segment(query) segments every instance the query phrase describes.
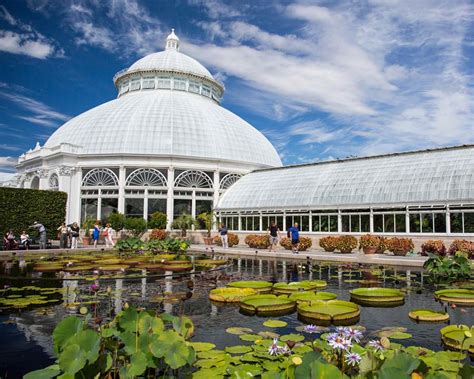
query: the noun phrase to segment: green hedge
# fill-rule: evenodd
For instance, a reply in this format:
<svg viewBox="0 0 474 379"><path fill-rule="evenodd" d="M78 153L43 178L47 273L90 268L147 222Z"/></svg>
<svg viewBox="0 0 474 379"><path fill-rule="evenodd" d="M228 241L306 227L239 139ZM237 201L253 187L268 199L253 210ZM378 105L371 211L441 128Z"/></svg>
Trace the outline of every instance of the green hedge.
<svg viewBox="0 0 474 379"><path fill-rule="evenodd" d="M27 230L30 235L36 235L35 229L27 229L35 221L41 223L47 228L48 238L56 238L57 234L57 229L61 223L65 221L66 211L67 194L63 192L16 188L0 187L0 231L3 235L9 229L13 229L16 236L19 236L22 230Z"/></svg>

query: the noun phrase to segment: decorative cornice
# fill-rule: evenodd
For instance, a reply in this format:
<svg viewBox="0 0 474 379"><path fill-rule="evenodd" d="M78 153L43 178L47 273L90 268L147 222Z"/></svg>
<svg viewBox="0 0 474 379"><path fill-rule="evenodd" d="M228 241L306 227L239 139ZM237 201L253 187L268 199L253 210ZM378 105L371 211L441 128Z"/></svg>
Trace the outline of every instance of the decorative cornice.
<svg viewBox="0 0 474 379"><path fill-rule="evenodd" d="M59 166L58 170L58 174L61 176L71 176L75 173L76 169L75 167L69 166Z"/></svg>
<svg viewBox="0 0 474 379"><path fill-rule="evenodd" d="M45 169L38 169L37 171L36 169L36 174L41 178L48 178L49 174L49 170Z"/></svg>

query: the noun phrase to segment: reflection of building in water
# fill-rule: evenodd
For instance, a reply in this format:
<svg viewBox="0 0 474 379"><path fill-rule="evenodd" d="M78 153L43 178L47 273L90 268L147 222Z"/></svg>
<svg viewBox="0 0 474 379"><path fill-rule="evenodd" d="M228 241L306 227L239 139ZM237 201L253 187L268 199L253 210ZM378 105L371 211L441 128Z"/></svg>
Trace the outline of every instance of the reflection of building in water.
<svg viewBox="0 0 474 379"><path fill-rule="evenodd" d="M166 271L165 274L166 275L165 280L165 292L166 294L170 294L173 292L172 279L173 272L171 271ZM163 306L166 313L172 313L173 303L166 301Z"/></svg>
<svg viewBox="0 0 474 379"><path fill-rule="evenodd" d="M62 283L64 291L63 292L63 300L66 306L67 305L76 302L77 295L76 291L78 287L78 280L63 280ZM63 278L66 279L72 277L70 273L66 273Z"/></svg>
<svg viewBox="0 0 474 379"><path fill-rule="evenodd" d="M115 284L114 305L115 314L117 314L122 311L123 305L122 295L123 291L123 279L116 279Z"/></svg>

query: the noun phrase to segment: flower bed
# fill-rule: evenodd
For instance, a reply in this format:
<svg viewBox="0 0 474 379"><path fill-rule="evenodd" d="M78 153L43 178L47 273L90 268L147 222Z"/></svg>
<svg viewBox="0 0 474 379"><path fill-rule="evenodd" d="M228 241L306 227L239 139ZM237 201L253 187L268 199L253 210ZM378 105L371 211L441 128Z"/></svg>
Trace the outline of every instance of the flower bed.
<svg viewBox="0 0 474 379"><path fill-rule="evenodd" d="M342 253L351 253L353 249L356 249L358 245L358 242L356 237L347 235L345 235L337 237L337 241L336 248L338 250Z"/></svg>
<svg viewBox="0 0 474 379"><path fill-rule="evenodd" d="M459 252L466 256L467 258L472 259L474 258L474 242L469 241L465 240L454 240L451 244L449 249L448 252L451 256Z"/></svg>
<svg viewBox="0 0 474 379"><path fill-rule="evenodd" d="M413 250L414 246L413 242L411 238L400 238L394 237L387 240L387 249L390 251L395 255L400 256L405 256L408 252Z"/></svg>
<svg viewBox="0 0 474 379"><path fill-rule="evenodd" d="M363 250L365 254L372 254L376 253L380 246L380 237L378 236L368 234L360 237L359 244L359 249Z"/></svg>
<svg viewBox="0 0 474 379"><path fill-rule="evenodd" d="M265 235L249 234L251 235L247 235L245 239L245 243L251 248L261 249L265 249L269 247L270 245L270 240L269 235Z"/></svg>

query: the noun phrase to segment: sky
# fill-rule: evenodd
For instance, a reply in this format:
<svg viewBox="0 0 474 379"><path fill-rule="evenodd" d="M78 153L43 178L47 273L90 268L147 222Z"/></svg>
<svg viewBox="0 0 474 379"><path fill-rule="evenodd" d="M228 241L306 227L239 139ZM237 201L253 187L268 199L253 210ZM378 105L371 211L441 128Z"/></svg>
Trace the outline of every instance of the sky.
<svg viewBox="0 0 474 379"><path fill-rule="evenodd" d="M13 172L18 156L39 142L41 146L54 131L69 119L89 109L115 98L117 94L112 81L113 75L145 55L164 49L165 38L173 27L181 42L180 51L200 61L226 88L222 105L240 116L266 135L276 148L284 164L294 164L353 156L363 156L474 143L474 2L465 0L370 0L364 1L200 0L0 0L0 172Z"/></svg>

